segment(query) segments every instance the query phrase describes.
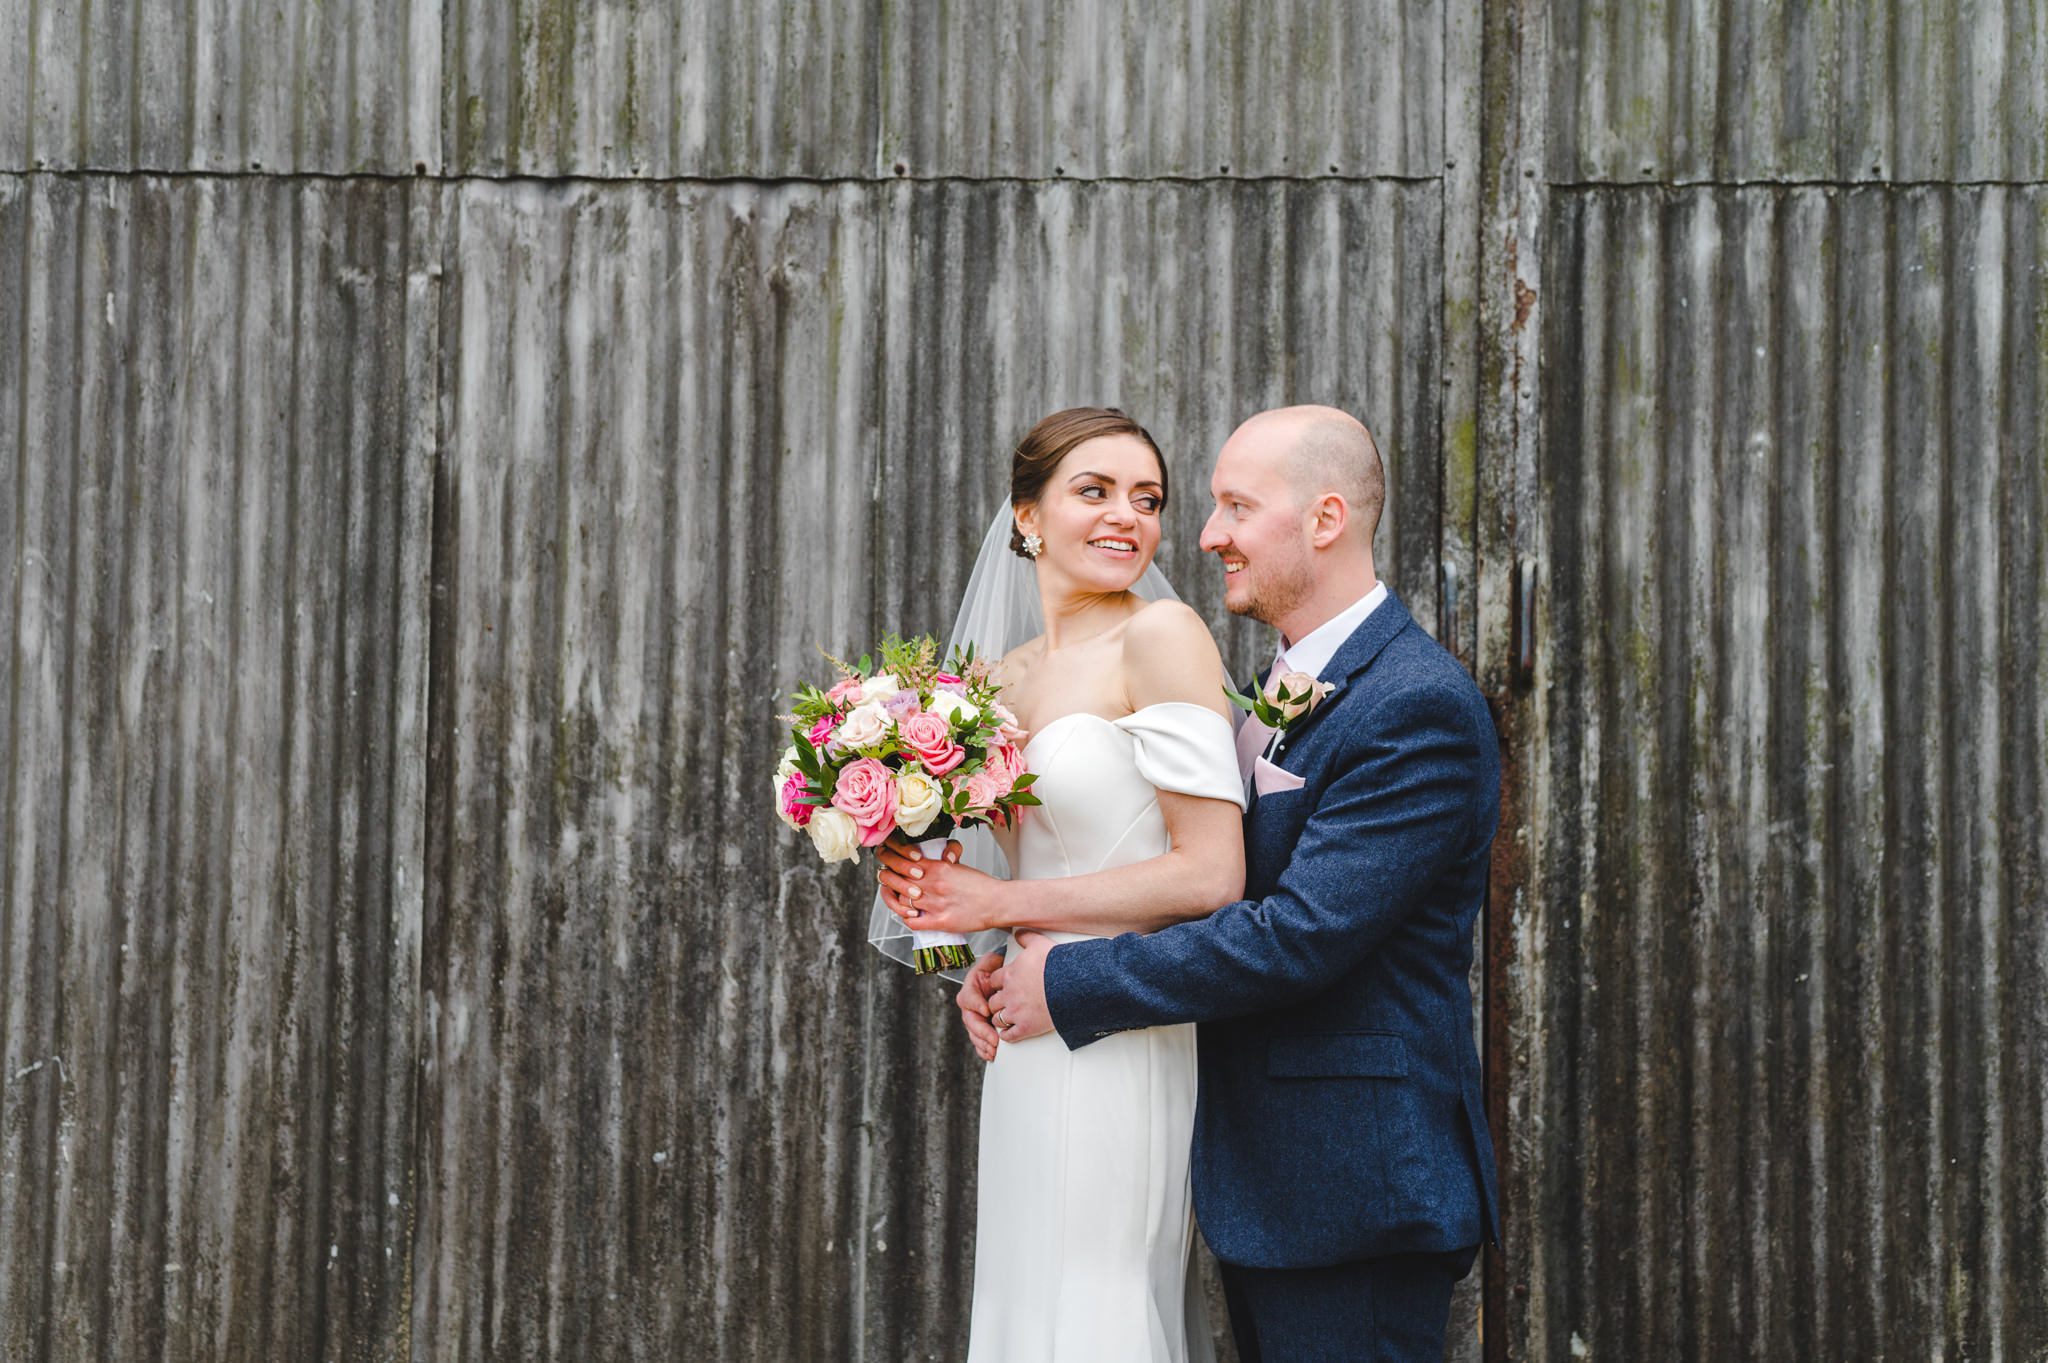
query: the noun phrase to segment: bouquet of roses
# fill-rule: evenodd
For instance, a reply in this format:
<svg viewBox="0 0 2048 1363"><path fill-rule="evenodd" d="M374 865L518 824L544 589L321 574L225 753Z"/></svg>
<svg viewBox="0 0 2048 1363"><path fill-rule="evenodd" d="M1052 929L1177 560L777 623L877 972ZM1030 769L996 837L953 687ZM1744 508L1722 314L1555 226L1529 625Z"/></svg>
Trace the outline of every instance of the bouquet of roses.
<svg viewBox="0 0 2048 1363"><path fill-rule="evenodd" d="M1041 803L1029 790L1036 776L1024 769L1017 718L1004 706L988 665L967 649L942 663L932 638L890 639L883 642L879 664L865 655L856 666L830 659L841 675L829 689L799 686L788 721L792 740L775 772L777 813L790 828L805 830L823 861L858 860L860 849L878 845L892 836L919 841L926 855L939 856L953 831L978 823L1006 825L1020 808ZM914 933L915 970L921 975L973 964L966 938L954 934Z"/></svg>

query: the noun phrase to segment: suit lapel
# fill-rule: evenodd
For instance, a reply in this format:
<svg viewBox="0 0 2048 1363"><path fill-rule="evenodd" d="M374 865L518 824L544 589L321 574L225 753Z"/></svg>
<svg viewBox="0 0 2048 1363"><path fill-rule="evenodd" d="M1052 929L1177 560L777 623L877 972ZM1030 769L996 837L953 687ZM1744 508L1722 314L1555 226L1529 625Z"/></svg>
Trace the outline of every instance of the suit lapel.
<svg viewBox="0 0 2048 1363"><path fill-rule="evenodd" d="M1394 637L1411 622L1411 616L1397 596L1390 589L1387 597L1353 632L1339 648L1321 674L1321 678L1333 687L1323 702L1289 728L1282 740L1283 747L1293 746L1306 731L1341 699L1359 673L1363 672Z"/></svg>

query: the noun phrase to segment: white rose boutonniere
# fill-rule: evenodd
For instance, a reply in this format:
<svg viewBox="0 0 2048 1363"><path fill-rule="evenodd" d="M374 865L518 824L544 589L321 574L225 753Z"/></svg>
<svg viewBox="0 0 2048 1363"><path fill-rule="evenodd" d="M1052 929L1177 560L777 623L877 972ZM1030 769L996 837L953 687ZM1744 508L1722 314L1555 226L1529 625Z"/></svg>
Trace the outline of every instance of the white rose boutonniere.
<svg viewBox="0 0 2048 1363"><path fill-rule="evenodd" d="M1232 703L1272 729L1283 732L1312 712L1332 691L1332 686L1301 672L1290 671L1272 676L1262 693L1247 698L1226 686L1225 693Z"/></svg>

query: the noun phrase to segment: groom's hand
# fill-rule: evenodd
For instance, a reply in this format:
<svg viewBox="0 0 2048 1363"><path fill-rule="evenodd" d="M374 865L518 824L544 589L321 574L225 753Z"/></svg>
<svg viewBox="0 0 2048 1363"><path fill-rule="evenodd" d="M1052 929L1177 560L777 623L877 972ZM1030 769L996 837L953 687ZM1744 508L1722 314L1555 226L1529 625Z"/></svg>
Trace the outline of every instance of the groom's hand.
<svg viewBox="0 0 2048 1363"><path fill-rule="evenodd" d="M1020 930L1015 935L1017 949L1011 951L993 977L995 989L988 999L992 1020L1003 1041L1013 1042L1043 1035L1054 1030L1044 1000L1043 977L1045 960L1054 944L1048 936L1032 930Z"/></svg>

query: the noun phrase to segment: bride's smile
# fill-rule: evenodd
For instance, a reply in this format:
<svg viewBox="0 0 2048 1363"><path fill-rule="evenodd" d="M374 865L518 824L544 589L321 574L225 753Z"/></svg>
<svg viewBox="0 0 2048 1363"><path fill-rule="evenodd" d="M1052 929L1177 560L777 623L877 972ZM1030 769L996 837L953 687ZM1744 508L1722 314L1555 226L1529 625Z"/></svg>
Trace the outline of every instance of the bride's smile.
<svg viewBox="0 0 2048 1363"><path fill-rule="evenodd" d="M1036 560L1041 596L1049 614L1064 613L1063 603L1127 591L1150 564L1161 539L1160 517L1166 500L1160 463L1150 446L1133 435L1115 434L1084 440L1067 453L1049 477L1037 501L1017 508L1021 532L1039 536L1042 546Z"/></svg>

